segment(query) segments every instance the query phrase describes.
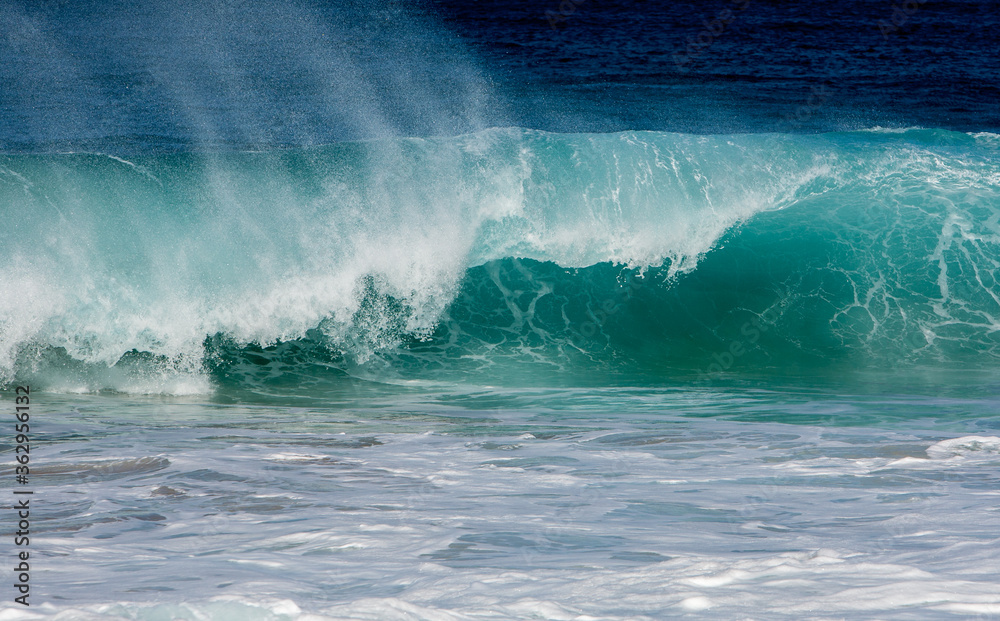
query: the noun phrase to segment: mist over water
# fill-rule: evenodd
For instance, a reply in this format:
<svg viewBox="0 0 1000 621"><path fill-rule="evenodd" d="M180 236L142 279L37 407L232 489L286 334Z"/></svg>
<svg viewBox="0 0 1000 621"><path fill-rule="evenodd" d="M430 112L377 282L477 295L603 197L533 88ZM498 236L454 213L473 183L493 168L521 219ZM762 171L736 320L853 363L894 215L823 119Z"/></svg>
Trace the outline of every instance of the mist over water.
<svg viewBox="0 0 1000 621"><path fill-rule="evenodd" d="M424 8L403 3L343 3L324 7L285 3L151 3L138 8L126 2L86 2L69 5L5 4L1 104L6 112L0 143L8 152L93 152L71 158L11 160L4 168L4 212L19 221L4 237L4 316L0 324L4 379L10 380L14 352L27 345L31 366L54 354L57 369L80 361L110 367L120 360L153 367L133 386L140 391L203 390L201 344L218 332L245 342L297 338L324 318L348 312L359 277L379 272L378 263L404 265L393 273L395 288L411 289L405 278L441 280L439 285L417 282L411 287L432 298L434 286L455 287L457 257L442 256L439 265L413 265L428 240L410 240L409 248L390 248L437 192L424 172L403 210L391 204L403 189L393 176L414 157L395 137L462 134L504 124L502 110L472 57ZM308 153L286 157L273 149L360 139L373 142L352 146L338 180L336 163ZM353 212L371 224L368 242L359 233L348 248L335 239ZM420 165L441 168L440 181L460 176L459 163L444 154ZM121 372L111 369L109 379L72 381L63 388L118 388ZM126 158L150 152L196 153L145 165ZM440 214L455 215L463 209L450 190ZM339 224L321 217L335 206L344 213ZM225 153L258 151L243 162ZM236 310L247 297L260 303Z"/></svg>
<svg viewBox="0 0 1000 621"><path fill-rule="evenodd" d="M5 25L0 49L8 60L0 70L5 87L0 99L7 112L0 140L4 150L109 150L118 154L149 150L226 150L329 143L342 140L381 139L403 135L451 135L503 124L503 108L490 91L489 81L460 42L420 6L404 2L315 4L262 2L250 5L219 0L210 2L153 2L136 6L126 1L65 3L6 3L2 9Z"/></svg>

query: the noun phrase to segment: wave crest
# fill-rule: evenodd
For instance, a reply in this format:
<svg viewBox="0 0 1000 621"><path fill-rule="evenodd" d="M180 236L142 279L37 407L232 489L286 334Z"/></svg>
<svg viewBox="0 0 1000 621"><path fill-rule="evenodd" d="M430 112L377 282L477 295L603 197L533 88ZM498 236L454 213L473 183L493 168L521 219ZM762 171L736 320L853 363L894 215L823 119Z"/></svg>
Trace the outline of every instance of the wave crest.
<svg viewBox="0 0 1000 621"><path fill-rule="evenodd" d="M509 128L453 138L407 139L263 153L161 155L135 161L90 154L6 156L0 160L0 212L17 225L0 232L0 372L7 381L27 375L63 389L189 392L208 390L207 377L257 379L273 359L288 369L297 363L373 377L494 374L510 378L547 369L562 375L615 368L654 378L676 369L694 372L769 367L848 361L853 364L937 363L1000 355L1000 299L996 294L1000 263L1000 170L996 137L920 129L816 135L695 136L654 132L564 135Z"/></svg>

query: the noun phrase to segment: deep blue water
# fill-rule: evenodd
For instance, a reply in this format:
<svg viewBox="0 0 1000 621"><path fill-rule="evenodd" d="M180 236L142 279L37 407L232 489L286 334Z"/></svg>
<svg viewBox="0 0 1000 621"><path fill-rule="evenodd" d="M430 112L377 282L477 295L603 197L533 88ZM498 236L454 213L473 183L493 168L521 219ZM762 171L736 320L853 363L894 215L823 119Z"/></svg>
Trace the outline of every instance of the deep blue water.
<svg viewBox="0 0 1000 621"><path fill-rule="evenodd" d="M7 150L114 149L131 151L299 144L394 135L458 134L495 126L516 126L560 132L671 131L694 133L805 132L915 126L963 131L996 131L1000 124L1000 62L995 35L1000 17L996 2L928 0L903 6L883 0L831 2L582 2L308 3L159 2L140 5L113 1L4 3L0 105L6 121L0 129L0 148ZM570 15L552 26L545 14L561 8Z"/></svg>

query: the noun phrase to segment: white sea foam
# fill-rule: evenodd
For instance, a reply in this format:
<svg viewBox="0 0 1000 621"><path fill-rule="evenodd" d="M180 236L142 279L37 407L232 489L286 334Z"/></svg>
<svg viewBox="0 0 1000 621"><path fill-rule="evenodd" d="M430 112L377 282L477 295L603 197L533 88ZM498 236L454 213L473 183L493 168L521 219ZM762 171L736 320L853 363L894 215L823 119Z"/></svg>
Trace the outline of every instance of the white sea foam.
<svg viewBox="0 0 1000 621"><path fill-rule="evenodd" d="M966 458L977 459L997 459L1000 455L1000 437L992 436L964 436L957 438L943 440L927 448L927 455L933 459Z"/></svg>
<svg viewBox="0 0 1000 621"><path fill-rule="evenodd" d="M108 397L70 397L85 414L47 414L44 425L54 442L39 449L39 491L51 511L31 548L58 561L38 563L31 614L38 618L311 620L322 619L657 619L693 613L711 618L832 619L891 618L902 615L986 614L1000 606L1000 589L995 580L997 438L978 434L952 438L932 430L835 427L733 422L701 415L723 408L760 410L781 406L780 397L760 392L644 392L640 405L630 390L547 393L546 404L585 400L596 411L462 410L457 392L437 397L402 391L398 402L382 398L373 410L358 400L350 422L339 408L289 414L285 409L198 406ZM470 402L528 397L485 392L469 394ZM32 618L8 604L0 618ZM114 459L125 440L138 458ZM815 405L838 406L824 395Z"/></svg>

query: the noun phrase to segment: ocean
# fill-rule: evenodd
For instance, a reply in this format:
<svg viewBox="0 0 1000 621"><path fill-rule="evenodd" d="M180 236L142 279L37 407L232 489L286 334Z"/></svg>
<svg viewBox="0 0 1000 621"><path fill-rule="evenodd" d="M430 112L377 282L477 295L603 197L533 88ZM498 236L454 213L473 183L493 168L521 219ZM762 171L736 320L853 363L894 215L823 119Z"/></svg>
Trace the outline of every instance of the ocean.
<svg viewBox="0 0 1000 621"><path fill-rule="evenodd" d="M351 2L9 2L0 7L0 396L8 415L2 442L4 620L220 620L795 619L1000 619L1000 45L1000 4L968 0L851 1L823 4L751 0L658 3L603 0Z"/></svg>

